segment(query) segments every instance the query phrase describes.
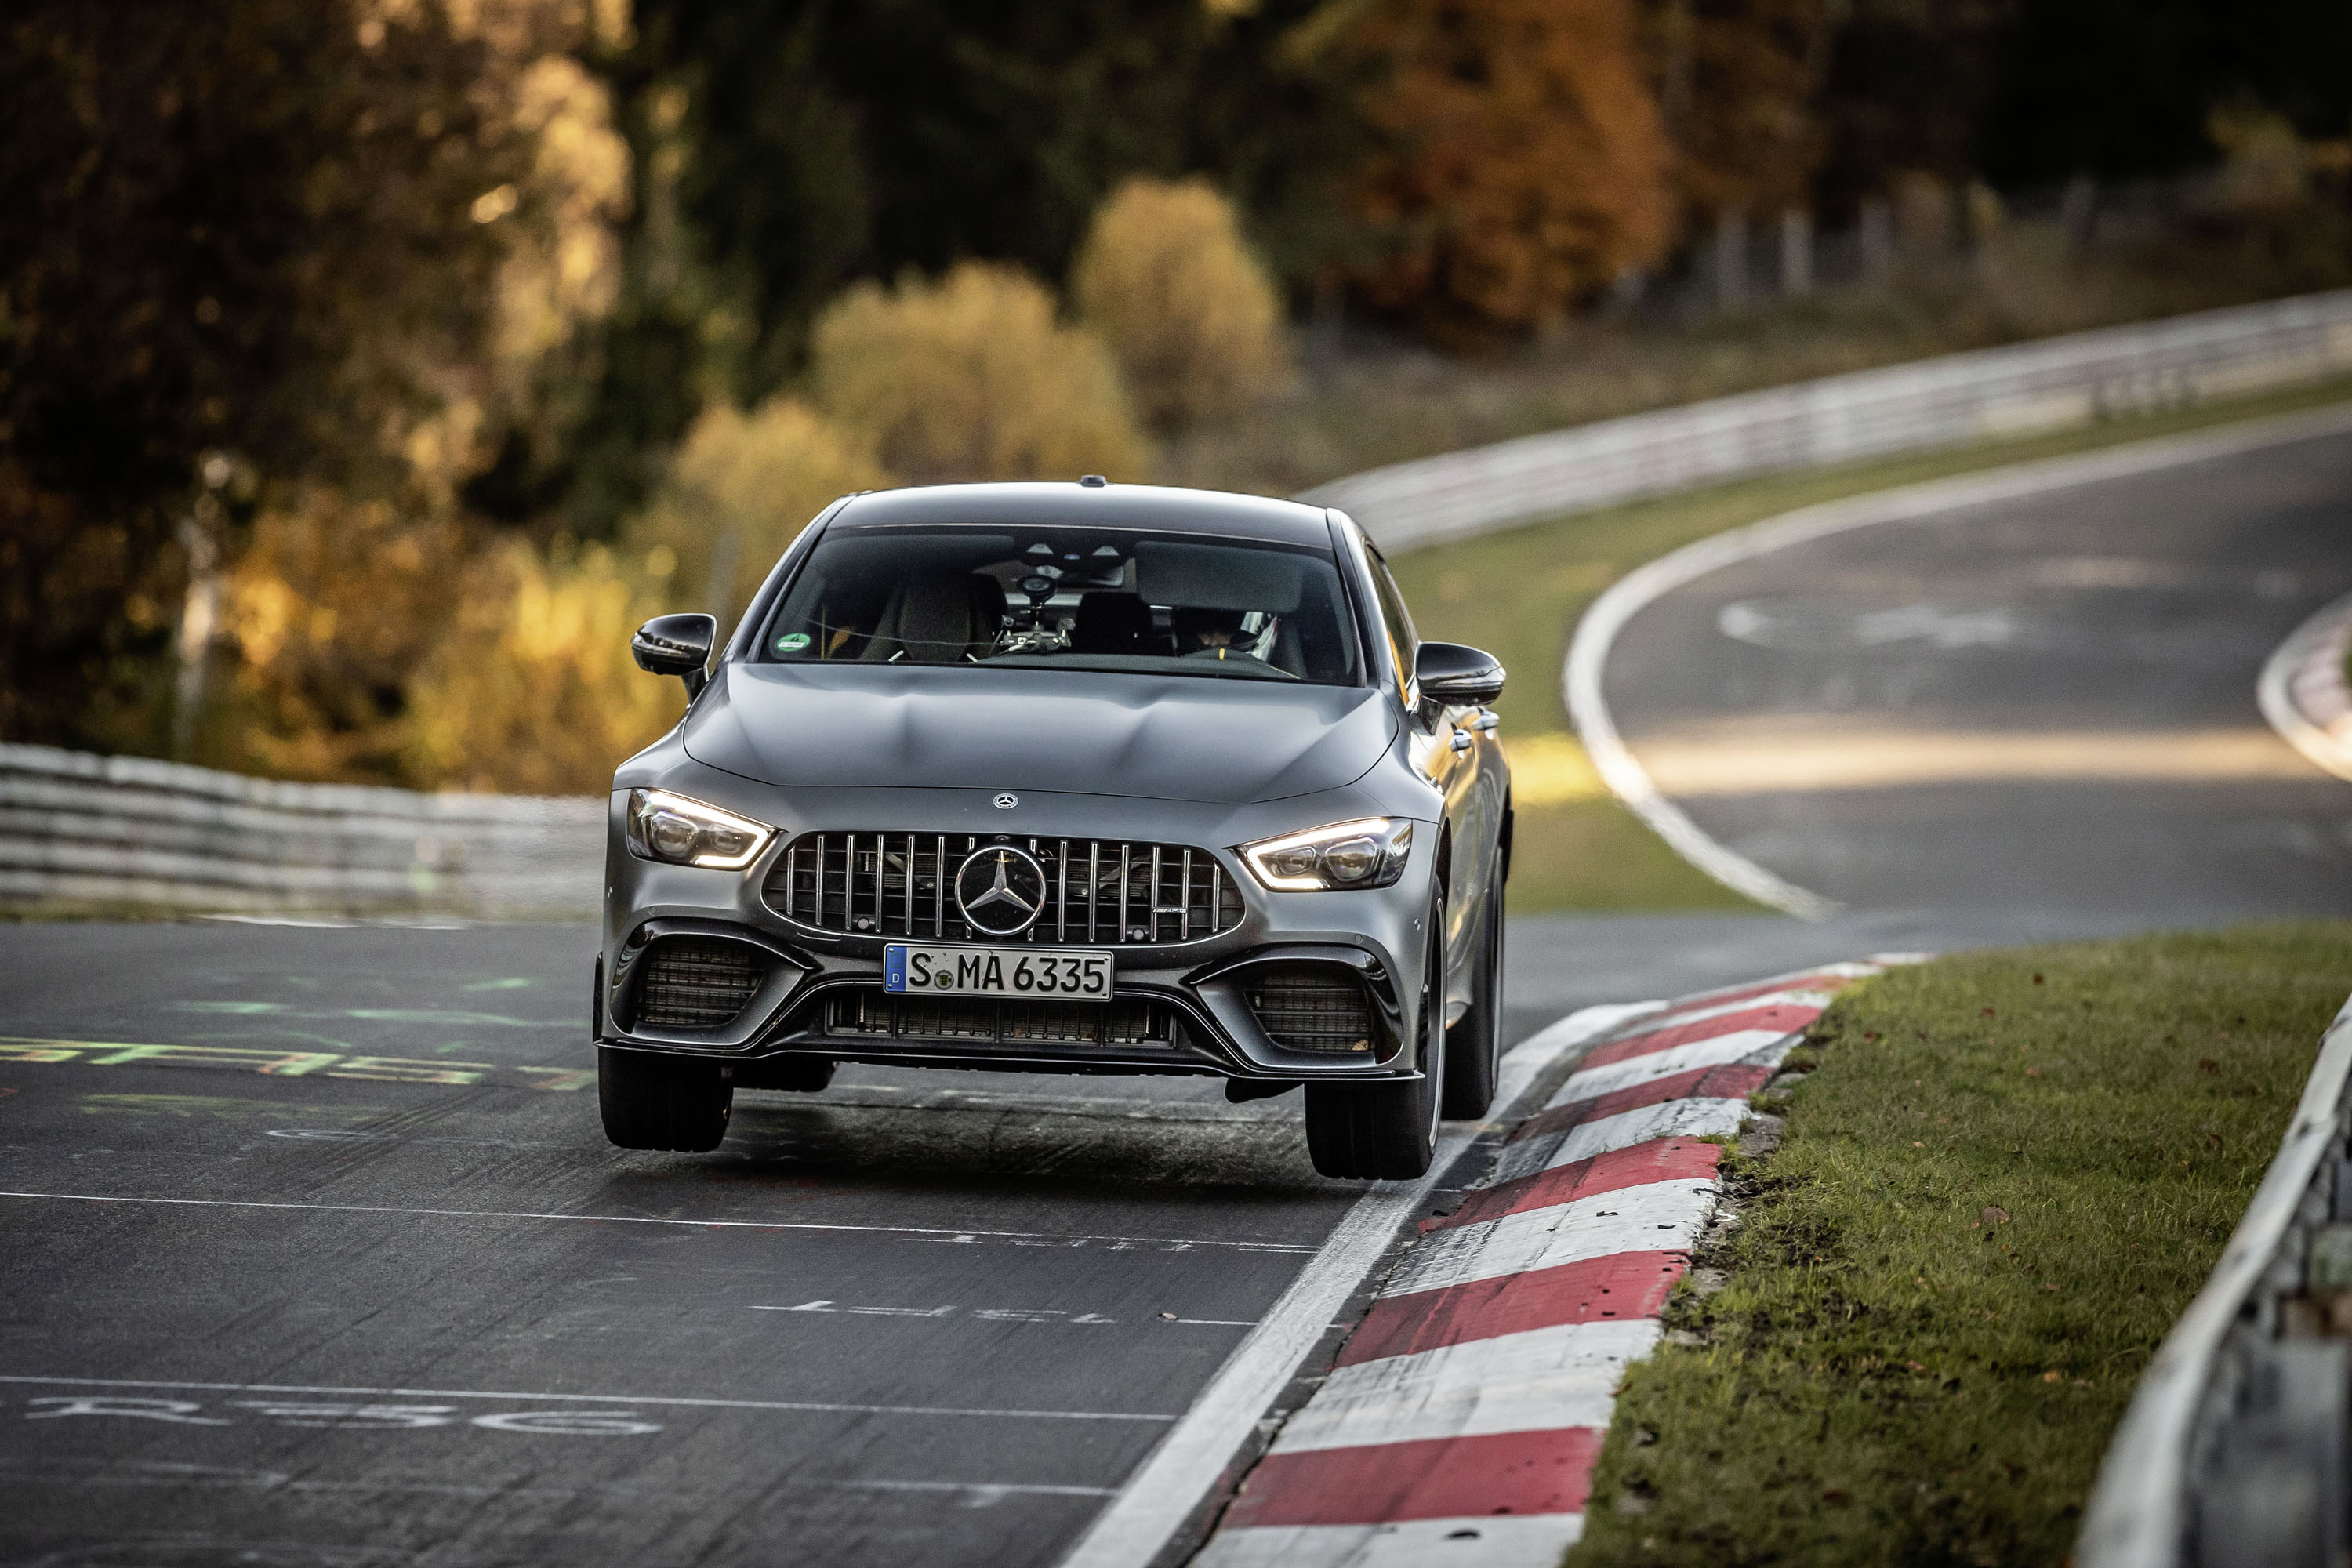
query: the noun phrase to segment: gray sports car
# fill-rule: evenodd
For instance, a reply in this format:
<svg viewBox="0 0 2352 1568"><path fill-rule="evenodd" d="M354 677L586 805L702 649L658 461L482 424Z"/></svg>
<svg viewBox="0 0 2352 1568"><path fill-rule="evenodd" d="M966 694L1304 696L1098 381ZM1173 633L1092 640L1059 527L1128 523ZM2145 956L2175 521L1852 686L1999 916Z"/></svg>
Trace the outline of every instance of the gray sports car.
<svg viewBox="0 0 2352 1568"><path fill-rule="evenodd" d="M822 1090L839 1061L1028 1071L1220 1075L1236 1102L1301 1088L1313 1163L1333 1177L1412 1177L1428 1167L1440 1119L1483 1116L1495 1090L1512 799L1493 711L1505 670L1475 648L1418 640L1398 587L1371 542L1340 512L1240 495L1109 484L1093 475L1078 482L941 486L860 494L834 502L779 561L714 664L715 621L679 614L648 622L632 644L641 668L684 678L691 701L683 721L615 773L594 1015L604 1130L622 1147L706 1151L722 1141L735 1089Z"/></svg>

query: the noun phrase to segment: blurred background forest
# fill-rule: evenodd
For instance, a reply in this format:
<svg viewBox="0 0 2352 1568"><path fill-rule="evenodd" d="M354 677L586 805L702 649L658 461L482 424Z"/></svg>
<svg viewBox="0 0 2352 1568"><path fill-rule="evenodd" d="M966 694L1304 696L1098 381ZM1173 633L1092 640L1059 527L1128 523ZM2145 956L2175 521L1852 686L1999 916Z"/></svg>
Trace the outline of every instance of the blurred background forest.
<svg viewBox="0 0 2352 1568"><path fill-rule="evenodd" d="M2352 8L2336 0L16 0L0 18L0 738L167 756L281 777L540 792L600 790L617 759L674 721L678 689L629 666L627 632L667 607L737 613L783 544L832 496L898 482L1103 473L1282 494L1371 464L1809 374L2352 280Z"/></svg>

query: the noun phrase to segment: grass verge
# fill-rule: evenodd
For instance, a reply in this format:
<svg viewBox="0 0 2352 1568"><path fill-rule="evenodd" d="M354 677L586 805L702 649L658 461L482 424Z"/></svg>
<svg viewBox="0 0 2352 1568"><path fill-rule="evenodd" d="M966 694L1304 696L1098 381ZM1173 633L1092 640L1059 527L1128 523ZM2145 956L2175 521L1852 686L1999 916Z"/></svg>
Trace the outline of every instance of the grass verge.
<svg viewBox="0 0 2352 1568"><path fill-rule="evenodd" d="M2096 1466L2141 1369L2207 1276L2269 1163L2314 1059L2317 1037L2352 985L2352 922L2308 922L1961 955L1890 973L1839 999L1795 1060L1818 1064L1781 1102L1787 1139L1768 1160L1727 1159L1738 1221L1702 1251L1667 1310L1668 1342L1631 1372L1601 1459L1584 1542L1567 1556L1569 1568L1613 1563L2056 1564L2067 1558Z"/></svg>
<svg viewBox="0 0 2352 1568"><path fill-rule="evenodd" d="M1572 910L1755 909L1665 849L1600 785L1569 733L1559 674L1574 625L1593 598L1629 570L1685 543L1804 506L1874 490L2335 403L2352 395L2352 377L2310 387L2101 423L2056 434L1740 482L1537 523L1402 554L1393 562L1423 636L1472 644L1496 654L1514 675L1501 705L1517 780L1520 852L1516 855L1509 902L1515 914Z"/></svg>

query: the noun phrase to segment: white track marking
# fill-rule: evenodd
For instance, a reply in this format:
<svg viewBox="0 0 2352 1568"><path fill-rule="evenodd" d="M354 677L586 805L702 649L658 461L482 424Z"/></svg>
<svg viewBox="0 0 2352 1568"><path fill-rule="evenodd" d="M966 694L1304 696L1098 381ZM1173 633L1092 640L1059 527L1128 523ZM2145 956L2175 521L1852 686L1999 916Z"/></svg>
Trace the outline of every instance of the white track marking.
<svg viewBox="0 0 2352 1568"><path fill-rule="evenodd" d="M0 1191L0 1199L41 1200L148 1205L386 1215L416 1217L552 1221L677 1226L698 1228L903 1235L918 1239L947 1241L1006 1241L1016 1245L1076 1246L1108 1243L1111 1249L1146 1247L1182 1250L1213 1248L1271 1254L1307 1254L1317 1250L1302 1245L1147 1237L1047 1233L757 1220L688 1219L629 1215L436 1209L390 1206Z"/></svg>
<svg viewBox="0 0 2352 1568"><path fill-rule="evenodd" d="M1300 1563L1323 1568L1439 1568L1456 1562L1467 1568L1556 1568L1563 1552L1580 1539L1585 1516L1578 1513L1523 1516L1487 1515L1361 1525L1315 1525L1235 1529L1220 1532L1193 1562L1192 1568L1299 1568Z"/></svg>
<svg viewBox="0 0 2352 1568"><path fill-rule="evenodd" d="M1154 1414L917 1406L797 1401L762 1401L703 1397L382 1387L360 1387L0 1374L0 1384L154 1389L273 1394L312 1394L663 1406L745 1411L1019 1418L1173 1424L1181 1417Z"/></svg>
<svg viewBox="0 0 2352 1568"><path fill-rule="evenodd" d="M1798 1038L1794 1032L1783 1029L1754 1029L1738 1031L1580 1070L1563 1088L1558 1103L1570 1104L1696 1068L1746 1062L1754 1065L1775 1065Z"/></svg>
<svg viewBox="0 0 2352 1568"><path fill-rule="evenodd" d="M2257 682L2257 703L2272 727L2311 763L2338 776L2352 780L2352 705L2346 701L2344 661L2347 642L2352 642L2352 595L2328 604L2296 627L2267 658Z"/></svg>
<svg viewBox="0 0 2352 1568"><path fill-rule="evenodd" d="M1573 1322L1335 1368L1310 1404L1289 1418L1271 1451L1276 1454L1568 1427L1607 1428L1616 1390L1627 1363L1649 1353L1663 1331L1656 1319Z"/></svg>
<svg viewBox="0 0 2352 1568"><path fill-rule="evenodd" d="M1084 1486L888 1479L814 1479L791 1478L783 1484L855 1489L958 1492L993 1495L1036 1495L1086 1497L1106 1497L1115 1495L1115 1488Z"/></svg>
<svg viewBox="0 0 2352 1568"><path fill-rule="evenodd" d="M1929 955L1881 955L1866 961L1845 961L1812 966L1759 978L1755 981L1714 988L1660 1005L1659 1019L1665 1020L1682 1016L1704 1007L1711 1008L1729 994L1754 992L1760 995L1773 989L1814 990L1822 988L1815 983L1831 979L1850 981L1873 976L1886 963L1917 962Z"/></svg>
<svg viewBox="0 0 2352 1568"><path fill-rule="evenodd" d="M1564 1204L1430 1232L1382 1289L1383 1298L1412 1294L1631 1251L1688 1250L1713 1210L1717 1195L1711 1179L1680 1178L1619 1189Z"/></svg>
<svg viewBox="0 0 2352 1568"><path fill-rule="evenodd" d="M1684 1099L1646 1106L1580 1124L1559 1140L1548 1156L1542 1152L1554 1142L1549 1137L1532 1137L1507 1146L1494 1175L1496 1184L1521 1179L1603 1153L1668 1137L1700 1138L1736 1135L1750 1114L1745 1099Z"/></svg>
<svg viewBox="0 0 2352 1568"><path fill-rule="evenodd" d="M2230 457L2268 447L2352 432L2352 407L2337 406L2246 423L2224 430L2168 437L1879 491L1794 510L1684 547L1634 570L1601 594L1580 621L1562 670L1569 713L1597 772L1614 795L1681 854L1708 876L1765 904L1809 920L1821 920L1839 908L1835 901L1782 879L1714 839L1661 792L1621 736L1606 700L1602 679L1612 643L1635 614L1669 592L1707 574L1776 551L1864 527L1909 521Z"/></svg>
<svg viewBox="0 0 2352 1568"><path fill-rule="evenodd" d="M1333 1320L1411 1216L1469 1145L1479 1128L1459 1123L1444 1131L1429 1174L1412 1184L1374 1183L1270 1311L1243 1341L1178 1424L1063 1559L1060 1568L1141 1568L1159 1555L1224 1475L1276 1396L1330 1328ZM1510 1052L1502 1061L1493 1120L1506 1121L1528 1113L1519 1103L1539 1074L1564 1055L1656 1005L1586 1007L1545 1029Z"/></svg>
<svg viewBox="0 0 2352 1568"><path fill-rule="evenodd" d="M1769 992L1733 1001L1691 1008L1669 1010L1650 1020L1647 1028L1627 1032L1634 1034L1685 1026L1717 1017L1765 1007L1798 1007L1826 1008L1833 999L1834 992L1793 989Z"/></svg>

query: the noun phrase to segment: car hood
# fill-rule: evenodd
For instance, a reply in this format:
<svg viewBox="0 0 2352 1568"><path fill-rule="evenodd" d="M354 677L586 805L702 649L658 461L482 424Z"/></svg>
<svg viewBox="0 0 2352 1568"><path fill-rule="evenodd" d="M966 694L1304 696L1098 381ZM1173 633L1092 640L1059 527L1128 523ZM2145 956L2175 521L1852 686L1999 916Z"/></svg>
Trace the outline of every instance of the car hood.
<svg viewBox="0 0 2352 1568"><path fill-rule="evenodd" d="M1034 790L1241 805L1341 787L1368 773L1391 742L1394 706L1379 689L1108 673L730 663L688 717L681 738L688 754L708 765L777 785Z"/></svg>

